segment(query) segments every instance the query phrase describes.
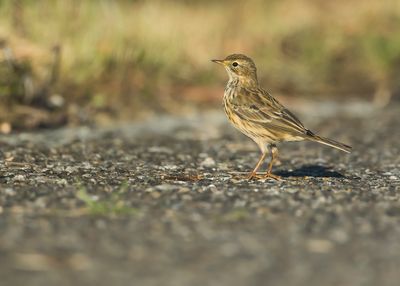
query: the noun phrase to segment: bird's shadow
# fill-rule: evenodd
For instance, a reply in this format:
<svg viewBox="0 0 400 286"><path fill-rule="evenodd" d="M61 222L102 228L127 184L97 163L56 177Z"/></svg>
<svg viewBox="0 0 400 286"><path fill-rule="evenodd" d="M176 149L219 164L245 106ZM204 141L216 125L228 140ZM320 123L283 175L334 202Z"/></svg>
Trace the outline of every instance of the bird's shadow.
<svg viewBox="0 0 400 286"><path fill-rule="evenodd" d="M283 170L275 171L274 174L275 174L282 177L315 177L336 178L345 178L345 176L337 171L333 170L329 167L318 165L304 165L294 170L288 171Z"/></svg>

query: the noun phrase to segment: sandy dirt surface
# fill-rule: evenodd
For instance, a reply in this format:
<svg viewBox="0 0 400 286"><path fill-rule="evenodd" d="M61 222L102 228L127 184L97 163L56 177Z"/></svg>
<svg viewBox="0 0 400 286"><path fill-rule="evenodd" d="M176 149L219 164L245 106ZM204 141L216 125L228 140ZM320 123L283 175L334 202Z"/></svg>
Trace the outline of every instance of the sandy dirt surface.
<svg viewBox="0 0 400 286"><path fill-rule="evenodd" d="M280 146L280 164L275 167L275 173L284 177L282 181L259 180L249 181L236 177L234 173L250 171L259 157L255 144L229 126L221 110L187 118L163 117L142 123L124 124L106 129L78 128L1 136L0 190L0 285L144 285L202 285L353 285L397 285L400 278L400 119L398 102L383 110L366 109L358 105L342 110L329 104L321 105L317 112L302 110L297 112L309 128L318 133L353 145L354 151L350 155L313 143L288 143Z"/></svg>

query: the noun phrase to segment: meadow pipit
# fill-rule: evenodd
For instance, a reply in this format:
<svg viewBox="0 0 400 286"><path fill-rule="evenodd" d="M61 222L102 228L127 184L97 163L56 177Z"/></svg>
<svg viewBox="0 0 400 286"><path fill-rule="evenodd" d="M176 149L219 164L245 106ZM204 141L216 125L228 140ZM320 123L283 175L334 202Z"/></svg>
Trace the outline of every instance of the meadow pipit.
<svg viewBox="0 0 400 286"><path fill-rule="evenodd" d="M211 60L214 62L223 65L227 71L229 76L229 80L225 89L223 100L225 112L233 126L255 141L261 150L262 154L254 169L247 177L249 179L257 177L257 171L263 162L268 153L270 152L271 158L266 174L261 177L279 179L279 177L271 173L273 164L276 158L278 152L277 147L277 143L288 141L299 141L308 140L318 142L349 153L352 147L333 140L318 136L304 127L297 117L287 109L267 92L260 87L257 78L256 67L252 59L242 54L232 54L222 60Z"/></svg>

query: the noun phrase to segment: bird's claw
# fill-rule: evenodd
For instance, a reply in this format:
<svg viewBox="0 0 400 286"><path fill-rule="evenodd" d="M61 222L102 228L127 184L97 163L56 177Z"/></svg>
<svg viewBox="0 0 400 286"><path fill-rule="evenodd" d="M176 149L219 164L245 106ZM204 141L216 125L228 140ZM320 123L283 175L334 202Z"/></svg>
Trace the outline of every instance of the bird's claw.
<svg viewBox="0 0 400 286"><path fill-rule="evenodd" d="M250 180L255 179L273 179L278 181L282 180L281 177L268 172L262 175L260 173L260 175L254 172L253 172L246 176L246 179Z"/></svg>
<svg viewBox="0 0 400 286"><path fill-rule="evenodd" d="M279 181L283 179L280 177L280 176L272 174L273 173L267 173L262 177L265 178L269 178Z"/></svg>

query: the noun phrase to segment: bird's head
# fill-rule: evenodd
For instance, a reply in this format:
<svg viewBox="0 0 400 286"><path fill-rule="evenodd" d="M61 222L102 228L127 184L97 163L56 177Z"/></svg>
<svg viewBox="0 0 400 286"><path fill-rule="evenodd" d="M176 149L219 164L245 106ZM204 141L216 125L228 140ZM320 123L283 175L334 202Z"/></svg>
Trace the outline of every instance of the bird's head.
<svg viewBox="0 0 400 286"><path fill-rule="evenodd" d="M227 71L230 79L235 79L237 78L242 81L252 83L257 83L257 77L256 68L255 64L252 59L242 54L233 54L228 56L222 60L211 60L214 62L223 65Z"/></svg>

